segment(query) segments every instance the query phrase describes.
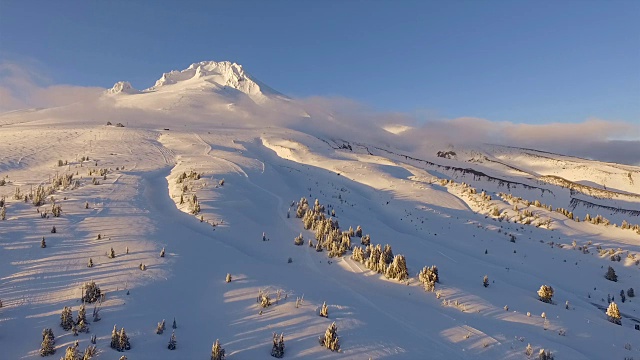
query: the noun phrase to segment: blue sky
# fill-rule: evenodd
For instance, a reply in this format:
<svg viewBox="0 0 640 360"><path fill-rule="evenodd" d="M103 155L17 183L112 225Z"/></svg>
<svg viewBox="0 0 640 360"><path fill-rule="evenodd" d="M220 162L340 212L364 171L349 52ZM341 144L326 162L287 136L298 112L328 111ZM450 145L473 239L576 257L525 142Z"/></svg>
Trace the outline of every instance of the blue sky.
<svg viewBox="0 0 640 360"><path fill-rule="evenodd" d="M47 78L46 83L109 87L118 80L128 80L137 88L150 87L163 72L185 68L191 63L204 60L230 60L240 63L254 76L277 90L294 97L323 96L347 97L379 110L409 113L426 119L470 116L519 123L580 122L590 118L640 123L640 1L381 1L132 1L34 1L0 0L0 61L30 66Z"/></svg>

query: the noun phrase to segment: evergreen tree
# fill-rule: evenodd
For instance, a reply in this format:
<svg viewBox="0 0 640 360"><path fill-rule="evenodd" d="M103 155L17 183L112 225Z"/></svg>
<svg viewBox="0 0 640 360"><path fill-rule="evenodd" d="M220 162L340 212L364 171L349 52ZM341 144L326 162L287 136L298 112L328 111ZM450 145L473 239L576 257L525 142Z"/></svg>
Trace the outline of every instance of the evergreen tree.
<svg viewBox="0 0 640 360"><path fill-rule="evenodd" d="M111 340L110 347L113 349L120 351L119 348L119 337L116 325L114 325L111 336Z"/></svg>
<svg viewBox="0 0 640 360"><path fill-rule="evenodd" d="M228 283L232 281L232 278L230 274L228 273L227 273L225 281Z"/></svg>
<svg viewBox="0 0 640 360"><path fill-rule="evenodd" d="M276 333L274 333L273 336L273 345L272 347L271 356L278 358L282 358L284 355L284 348L285 350L283 333L278 337Z"/></svg>
<svg viewBox="0 0 640 360"><path fill-rule="evenodd" d="M94 281L90 281L90 282L85 283L83 289L84 289L84 293L82 297L82 301L86 303L93 303L99 300L101 296L101 291L100 289Z"/></svg>
<svg viewBox="0 0 640 360"><path fill-rule="evenodd" d="M328 308L325 301L323 304L320 310L319 316L320 315L322 317L328 318Z"/></svg>
<svg viewBox="0 0 640 360"><path fill-rule="evenodd" d="M92 268L93 266L93 262L91 257L88 262L87 267Z"/></svg>
<svg viewBox="0 0 640 360"><path fill-rule="evenodd" d="M620 312L616 303L612 301L609 305L609 306L606 312L609 321L616 324L621 325L621 317Z"/></svg>
<svg viewBox="0 0 640 360"><path fill-rule="evenodd" d="M634 289L633 288L629 288L627 291L627 296L631 298L635 296L634 291ZM1 301L0 303L0 308L1 306Z"/></svg>
<svg viewBox="0 0 640 360"><path fill-rule="evenodd" d="M483 278L483 285L484 287L488 287L489 285L489 280L487 275L486 274Z"/></svg>
<svg viewBox="0 0 640 360"><path fill-rule="evenodd" d="M44 357L45 356L53 355L55 353L54 342L53 338L51 337L49 333L44 333L44 338L42 342L40 351L40 355Z"/></svg>
<svg viewBox="0 0 640 360"><path fill-rule="evenodd" d="M323 346L332 351L339 351L340 349L339 341L339 337L337 333L337 327L334 321L327 329L324 336L319 338L320 345Z"/></svg>
<svg viewBox="0 0 640 360"><path fill-rule="evenodd" d="M172 334L169 341L168 345L168 349L171 350L175 350L176 348L177 340L176 342L175 332L172 332Z"/></svg>
<svg viewBox="0 0 640 360"><path fill-rule="evenodd" d="M163 318L162 322L159 322L157 326L156 333L157 334L162 334L165 328L165 321Z"/></svg>
<svg viewBox="0 0 640 360"><path fill-rule="evenodd" d="M533 349L530 344L530 342L525 349L525 354L528 358L529 357L533 354Z"/></svg>
<svg viewBox="0 0 640 360"><path fill-rule="evenodd" d="M108 257L112 259L115 258L115 252L113 248L111 247L108 253Z"/></svg>
<svg viewBox="0 0 640 360"><path fill-rule="evenodd" d="M388 244L384 246L384 250L382 250L382 257L384 258L384 262L387 264L391 264L391 263L393 260L393 252L391 249L391 245Z"/></svg>
<svg viewBox="0 0 640 360"><path fill-rule="evenodd" d="M218 338L214 343L212 347L211 358L211 360L224 360L225 358L225 349L221 347Z"/></svg>
<svg viewBox="0 0 640 360"><path fill-rule="evenodd" d="M46 244L45 238L43 237L42 236L41 244L41 248L46 248L47 245Z"/></svg>
<svg viewBox="0 0 640 360"><path fill-rule="evenodd" d="M606 275L605 273L605 278L608 280L615 282L617 282L617 276L614 269L610 266L609 266Z"/></svg>
<svg viewBox="0 0 640 360"><path fill-rule="evenodd" d="M165 257L165 248L163 247L160 254L160 257L163 258Z"/></svg>
<svg viewBox="0 0 640 360"><path fill-rule="evenodd" d="M361 238L362 238L362 229L360 225L358 225L355 232L355 236Z"/></svg>
<svg viewBox="0 0 640 360"><path fill-rule="evenodd" d="M84 304L82 304L79 309L77 315L76 321L75 322L76 324L80 324L80 322L87 322L86 315L86 309Z"/></svg>
<svg viewBox="0 0 640 360"><path fill-rule="evenodd" d="M60 324L63 329L67 331L71 330L74 326L74 322L72 312L70 307L65 306L61 314L61 320Z"/></svg>
<svg viewBox="0 0 640 360"><path fill-rule="evenodd" d="M121 351L130 350L131 348L129 338L126 333L124 327L120 330L118 337L118 350Z"/></svg>
<svg viewBox="0 0 640 360"><path fill-rule="evenodd" d="M89 345L85 350L83 354L82 360L90 360L94 357L97 352L96 348L97 347Z"/></svg>
<svg viewBox="0 0 640 360"><path fill-rule="evenodd" d="M174 316L172 327L174 330L178 328L177 327L176 321Z"/></svg>
<svg viewBox="0 0 640 360"><path fill-rule="evenodd" d="M61 360L79 360L78 350L76 345L72 346L68 346L66 350L65 355Z"/></svg>
<svg viewBox="0 0 640 360"><path fill-rule="evenodd" d="M396 255L391 263L387 269L386 274L385 274L387 278L394 279L400 281L408 279L409 276L405 258L403 255Z"/></svg>
<svg viewBox="0 0 640 360"><path fill-rule="evenodd" d="M540 349L538 356L538 360L554 360L554 357L550 351L545 351L544 349Z"/></svg>
<svg viewBox="0 0 640 360"><path fill-rule="evenodd" d="M539 297L539 300L544 302L547 303L552 303L552 299L554 292L553 288L550 286L546 285L542 285L538 291L537 293Z"/></svg>
<svg viewBox="0 0 640 360"><path fill-rule="evenodd" d="M55 337L51 328L44 328L42 332L42 337L44 342L45 337L48 335L54 345L55 343Z"/></svg>

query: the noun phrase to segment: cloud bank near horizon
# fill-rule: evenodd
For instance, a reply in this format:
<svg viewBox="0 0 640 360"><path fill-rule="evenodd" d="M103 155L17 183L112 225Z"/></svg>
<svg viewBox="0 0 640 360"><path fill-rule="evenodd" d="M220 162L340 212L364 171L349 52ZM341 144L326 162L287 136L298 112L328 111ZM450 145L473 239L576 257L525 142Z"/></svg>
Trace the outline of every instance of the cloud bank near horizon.
<svg viewBox="0 0 640 360"><path fill-rule="evenodd" d="M250 101L239 100L240 112L219 114L225 121L261 125L283 126L342 139L356 139L394 146L409 151L423 151L430 153L436 148L445 149L449 147L475 146L489 143L527 148L599 160L640 166L640 124L599 119L588 119L580 123L524 124L471 117L420 121L408 114L379 112L350 99L335 97L313 97L295 100L295 104L309 114L310 118L304 118L294 112L290 105L275 105L267 109ZM57 108L46 115L64 119L93 119L97 121L115 120L119 121L132 120L139 124L152 124L160 119L167 121L198 121L204 114L175 114L129 108L115 108L112 102L101 97L105 88L50 84L49 78L25 66L14 63L0 62L0 113L27 108ZM405 126L409 129L395 135L382 129L389 125Z"/></svg>

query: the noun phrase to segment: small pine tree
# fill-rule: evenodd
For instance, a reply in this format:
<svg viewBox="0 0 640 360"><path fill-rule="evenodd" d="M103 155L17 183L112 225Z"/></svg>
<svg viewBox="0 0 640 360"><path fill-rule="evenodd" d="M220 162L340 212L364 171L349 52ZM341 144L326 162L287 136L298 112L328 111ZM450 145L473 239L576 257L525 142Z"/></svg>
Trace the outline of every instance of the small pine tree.
<svg viewBox="0 0 640 360"><path fill-rule="evenodd" d="M44 342L45 337L48 335L50 339L51 339L53 344L55 344L55 337L51 328L44 328L42 332L42 337Z"/></svg>
<svg viewBox="0 0 640 360"><path fill-rule="evenodd" d="M111 348L119 351L119 338L117 328L115 324L111 335L111 341L110 346Z"/></svg>
<svg viewBox="0 0 640 360"><path fill-rule="evenodd" d="M320 310L319 316L320 315L322 317L328 318L328 308L325 301L323 304Z"/></svg>
<svg viewBox="0 0 640 360"><path fill-rule="evenodd" d="M89 303L93 303L99 300L101 296L101 291L99 287L94 281L90 281L90 282L84 284L84 293L81 300L84 302Z"/></svg>
<svg viewBox="0 0 640 360"><path fill-rule="evenodd" d="M608 280L615 282L617 282L617 276L614 269L610 266L609 266L606 275L605 273L605 278Z"/></svg>
<svg viewBox="0 0 640 360"><path fill-rule="evenodd" d="M542 285L538 291L537 293L539 297L539 300L544 302L547 303L552 303L552 299L554 292L553 288L550 286L546 285Z"/></svg>
<svg viewBox="0 0 640 360"><path fill-rule="evenodd" d="M162 322L159 322L157 326L156 333L157 334L162 334L165 328L165 321L163 318Z"/></svg>
<svg viewBox="0 0 640 360"><path fill-rule="evenodd" d="M163 258L165 257L165 248L163 247L160 254L160 257Z"/></svg>
<svg viewBox="0 0 640 360"><path fill-rule="evenodd" d="M118 337L118 347L119 351L131 350L131 347L129 338L126 333L124 327L120 330Z"/></svg>
<svg viewBox="0 0 640 360"><path fill-rule="evenodd" d="M284 356L284 349L285 349L283 333L278 337L276 333L274 333L273 336L273 344L271 354L272 357L281 358Z"/></svg>
<svg viewBox="0 0 640 360"><path fill-rule="evenodd" d="M172 334L169 341L168 345L168 349L171 350L175 350L176 348L177 340L176 342L175 332L172 332Z"/></svg>
<svg viewBox="0 0 640 360"><path fill-rule="evenodd" d="M629 288L627 291L627 296L631 298L635 296L634 291L634 289L633 288ZM0 302L0 306L1 308L1 304Z"/></svg>
<svg viewBox="0 0 640 360"><path fill-rule="evenodd" d="M607 309L606 314L608 316L608 320L611 322L616 324L621 325L621 317L620 312L616 303L612 301Z"/></svg>
<svg viewBox="0 0 640 360"><path fill-rule="evenodd" d="M75 322L76 324L80 324L80 322L87 322L86 315L86 309L84 304L82 304L78 310L77 317Z"/></svg>
<svg viewBox="0 0 640 360"><path fill-rule="evenodd" d="M71 310L71 308L65 306L61 314L61 320L60 324L63 329L67 331L69 331L73 328L74 324L73 316Z"/></svg>
<svg viewBox="0 0 640 360"><path fill-rule="evenodd" d="M533 349L530 343L529 343L525 349L525 354L528 358L529 357L533 354Z"/></svg>
<svg viewBox="0 0 640 360"><path fill-rule="evenodd" d="M174 317L172 327L174 330L177 329L177 324L175 319Z"/></svg>
<svg viewBox="0 0 640 360"><path fill-rule="evenodd" d="M51 230L51 233L57 233L56 227L54 225Z"/></svg>
<svg viewBox="0 0 640 360"><path fill-rule="evenodd" d="M225 349L221 347L218 338L214 343L212 347L211 358L211 360L224 360L225 358Z"/></svg>
<svg viewBox="0 0 640 360"><path fill-rule="evenodd" d="M90 258L87 265L88 268L92 268L93 267L93 263L92 258Z"/></svg>
<svg viewBox="0 0 640 360"><path fill-rule="evenodd" d="M232 281L232 278L230 274L228 273L227 273L225 281L228 283Z"/></svg>
<svg viewBox="0 0 640 360"><path fill-rule="evenodd" d="M108 257L112 259L116 257L115 252L113 248L111 247L108 253Z"/></svg>
<svg viewBox="0 0 640 360"><path fill-rule="evenodd" d="M339 337L337 333L337 327L334 321L327 329L324 336L319 338L320 345L323 346L332 351L339 351L340 349L339 341Z"/></svg>
<svg viewBox="0 0 640 360"><path fill-rule="evenodd" d="M83 354L82 360L90 360L96 355L97 351L96 347L89 345L85 350ZM94 342L93 342L94 344L96 343Z"/></svg>
<svg viewBox="0 0 640 360"><path fill-rule="evenodd" d="M538 356L538 360L554 360L554 356L552 354L549 350L545 351L544 349L540 349Z"/></svg>
<svg viewBox="0 0 640 360"><path fill-rule="evenodd" d="M483 285L485 288L489 286L489 282L488 275L485 275L483 278Z"/></svg>
<svg viewBox="0 0 640 360"><path fill-rule="evenodd" d="M46 248L47 244L46 246L46 241L44 237L43 237L41 241L41 248Z"/></svg>
<svg viewBox="0 0 640 360"><path fill-rule="evenodd" d="M68 346L65 352L65 356L60 360L78 360L79 355L78 354L78 349L76 345L72 346Z"/></svg>
<svg viewBox="0 0 640 360"><path fill-rule="evenodd" d="M46 333L42 342L40 351L40 355L44 357L45 356L53 355L55 352L54 343L54 339L48 334L50 333Z"/></svg>

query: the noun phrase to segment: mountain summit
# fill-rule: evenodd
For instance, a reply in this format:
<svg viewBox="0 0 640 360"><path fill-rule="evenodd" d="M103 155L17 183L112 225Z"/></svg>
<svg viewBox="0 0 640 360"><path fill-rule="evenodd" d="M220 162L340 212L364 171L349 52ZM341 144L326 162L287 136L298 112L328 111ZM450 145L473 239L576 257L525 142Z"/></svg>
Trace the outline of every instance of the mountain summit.
<svg viewBox="0 0 640 360"><path fill-rule="evenodd" d="M245 72L241 65L227 61L218 62L212 61L202 61L204 62L194 63L184 70L175 70L168 73L164 73L160 79L156 81L155 85L146 91L153 91L169 85L182 84L189 82L192 83L205 82L219 86L232 88L251 96L256 96L272 94L280 95L279 93L258 81Z"/></svg>

